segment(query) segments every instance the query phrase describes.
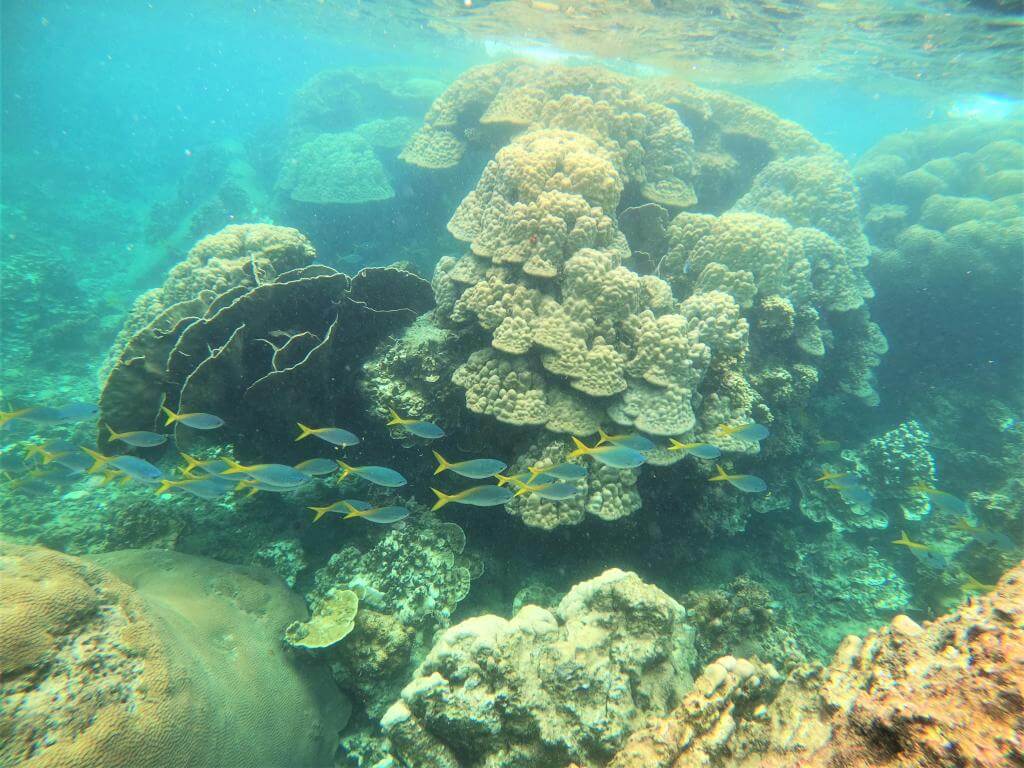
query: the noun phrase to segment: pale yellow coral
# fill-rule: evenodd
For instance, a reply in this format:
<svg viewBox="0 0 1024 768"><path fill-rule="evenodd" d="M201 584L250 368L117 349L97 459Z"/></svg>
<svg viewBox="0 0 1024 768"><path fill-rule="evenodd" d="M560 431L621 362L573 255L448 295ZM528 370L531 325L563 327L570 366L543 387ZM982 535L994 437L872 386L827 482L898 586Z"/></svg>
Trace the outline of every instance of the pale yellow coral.
<svg viewBox="0 0 1024 768"><path fill-rule="evenodd" d="M523 135L501 150L486 168L477 186L460 204L447 227L454 236L470 243L474 253L498 263L529 264L528 273L553 278L563 262L581 247L611 247L628 256L628 249L612 218L622 187L617 172L596 142L581 135L563 131L536 131Z"/></svg>
<svg viewBox="0 0 1024 768"><path fill-rule="evenodd" d="M506 507L509 513L521 518L526 525L548 530L561 526L579 524L587 513L604 520L616 520L631 514L640 508L641 501L635 486L639 474L632 470L621 470L590 464L587 476L575 482L580 492L576 495L563 501L551 501L529 493L514 498ZM565 459L566 445L561 441L541 440L528 448L513 465L510 471L514 473L525 471L529 466L548 467L562 463Z"/></svg>
<svg viewBox="0 0 1024 768"><path fill-rule="evenodd" d="M437 99L426 116L424 126L401 155L410 162L429 167L448 167L456 163L467 142L479 133L474 126L511 129L564 129L590 137L604 147L622 178L636 184L643 195L656 202L685 208L697 201L691 184L695 169L692 135L674 111L647 98L632 79L600 69L538 65L521 60L474 68L463 74ZM437 144L445 147L438 162L426 150Z"/></svg>
<svg viewBox="0 0 1024 768"><path fill-rule="evenodd" d="M515 425L543 425L548 419L548 411L544 388L543 378L531 370L529 364L521 357L509 357L488 349L475 351L453 374L452 382L466 390L466 406L473 412L492 416L502 422Z"/></svg>
<svg viewBox="0 0 1024 768"><path fill-rule="evenodd" d="M337 590L319 603L311 618L304 622L295 622L289 625L285 632L285 640L291 647L316 650L327 648L339 642L353 630L359 603L357 594L351 590Z"/></svg>
<svg viewBox="0 0 1024 768"><path fill-rule="evenodd" d="M652 435L671 436L685 433L694 428L695 418L691 402L692 392L684 388L676 388L668 389L654 386L638 380L631 383L628 389L620 396L620 400L608 408L609 416L622 426L634 428Z"/></svg>
<svg viewBox="0 0 1024 768"><path fill-rule="evenodd" d="M395 194L383 166L376 156L370 143L356 132L342 133L323 133L301 145L283 164L278 180L278 186L289 193L291 199L300 202L318 204L352 204L390 199Z"/></svg>

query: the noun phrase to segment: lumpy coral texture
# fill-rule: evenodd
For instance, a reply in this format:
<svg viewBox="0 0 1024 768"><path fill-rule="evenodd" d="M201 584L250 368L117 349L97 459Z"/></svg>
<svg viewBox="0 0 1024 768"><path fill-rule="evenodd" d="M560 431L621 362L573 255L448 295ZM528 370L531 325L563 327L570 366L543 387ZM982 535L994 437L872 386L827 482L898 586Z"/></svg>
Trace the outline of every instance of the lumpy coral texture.
<svg viewBox="0 0 1024 768"><path fill-rule="evenodd" d="M4 596L0 626L0 661L3 670L0 756L5 764L36 767L107 766L177 766L322 765L331 758L337 733L343 725L348 707L335 690L323 684L322 672L296 662L285 654L279 638L287 622L304 614L302 602L271 575L172 552L124 551L85 560L42 548L4 542L0 544L0 575Z"/></svg>

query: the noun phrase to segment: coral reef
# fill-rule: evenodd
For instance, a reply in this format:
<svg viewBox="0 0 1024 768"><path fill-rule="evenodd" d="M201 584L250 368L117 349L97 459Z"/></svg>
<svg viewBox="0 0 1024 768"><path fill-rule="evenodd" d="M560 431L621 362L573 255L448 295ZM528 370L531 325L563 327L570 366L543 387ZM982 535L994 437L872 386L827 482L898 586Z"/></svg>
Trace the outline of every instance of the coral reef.
<svg viewBox="0 0 1024 768"><path fill-rule="evenodd" d="M353 694L371 716L379 718L427 650L435 632L449 627L455 606L469 593L471 579L479 573L472 560L462 555L467 537L458 525L436 519L429 512L407 519L404 526L390 528L384 536L364 552L351 545L343 548L315 573L313 590L306 596L314 615L337 614L338 595L358 596L358 608L353 617L344 612L351 634L317 655L329 662L336 681L345 690ZM346 606L351 607L352 597L345 597Z"/></svg>
<svg viewBox="0 0 1024 768"><path fill-rule="evenodd" d="M1001 369L1019 369L1022 351L1018 342L1024 331L1019 309L1024 269L1020 257L1020 243L1024 235L1024 194L1022 126L1019 114L998 122L948 121L921 131L890 135L864 154L854 171L862 193L865 229L876 252L872 260L872 277L880 292L874 309L883 322L899 334L894 340L901 352L889 368L893 391L910 402L937 379L957 381L968 373L974 377L973 387L1005 388L997 376Z"/></svg>
<svg viewBox="0 0 1024 768"><path fill-rule="evenodd" d="M656 588L644 583L634 574L614 569L574 587L553 612L527 604L509 621L496 616L480 616L451 627L440 638L381 721L396 759L411 768L499 765L540 768L566 766L573 761L602 764L649 715L664 714L679 702L691 683L688 670L692 657L692 638L681 606Z"/></svg>
<svg viewBox="0 0 1024 768"><path fill-rule="evenodd" d="M304 143L283 163L277 185L289 194L292 200L305 203L324 204L352 204L390 199L395 194L383 166L374 153L372 144L358 132L344 133L324 133Z"/></svg>
<svg viewBox="0 0 1024 768"><path fill-rule="evenodd" d="M828 668L796 668L782 683L773 668L728 656L707 666L680 707L634 734L609 765L613 768L681 768L700 765L721 768L801 766L990 766L1015 764L1024 754L1024 689L1019 669L1024 660L1024 564L1007 573L990 594L973 598L953 613L922 625L900 614L887 626L864 637L849 636L842 642Z"/></svg>
<svg viewBox="0 0 1024 768"><path fill-rule="evenodd" d="M749 577L740 576L721 588L700 590L689 593L681 602L686 606L688 621L695 629L695 643L698 663L706 663L729 652L734 654L758 658L784 671L805 660L794 631L790 628L786 610L781 604L773 600L767 588Z"/></svg>
<svg viewBox="0 0 1024 768"><path fill-rule="evenodd" d="M91 562L49 550L0 542L0 560L4 597L0 627L0 665L3 671L0 761L26 766L181 766L240 766L253 764L325 764L331 757L348 709L336 690L319 682L317 669L291 661L279 644L284 624L303 613L302 602L268 574L169 552L127 551L100 556Z"/></svg>
<svg viewBox="0 0 1024 768"><path fill-rule="evenodd" d="M101 381L124 354L130 342L144 335L147 327L152 326L151 336L164 337L184 317L197 310L189 302L206 301L205 293L221 294L236 286L252 287L264 280L273 280L277 275L309 264L316 258L315 250L306 237L295 229L269 225L249 224L229 226L217 233L203 238L188 253L184 260L171 269L162 286L146 292L136 300L101 372ZM138 357L137 353L128 355L128 360Z"/></svg>
<svg viewBox="0 0 1024 768"><path fill-rule="evenodd" d="M601 69L534 65L520 60L476 67L463 74L434 101L424 119L424 124L400 155L411 164L433 169L453 166L462 158L469 142L482 144L503 143L511 133L523 129L561 129L590 137L600 143L623 178L638 186L641 194L650 201L685 208L697 201L690 182L693 173L692 136L671 108L645 98L630 79Z"/></svg>
<svg viewBox="0 0 1024 768"><path fill-rule="evenodd" d="M175 268L159 298L182 295L177 285L204 286L200 296L173 304L148 325L131 336L105 382L100 400L101 420L120 429L153 429L164 402L183 412L202 411L218 414L228 422L227 430L240 439L262 432L264 440L278 439L291 432L297 419L312 423L331 423L345 402L358 396L355 386L339 387L331 381L331 373L368 357L377 342L431 306L427 283L400 269L366 269L353 278L326 267L313 265L278 273L261 266L252 253L249 264L227 261L240 271L248 265L254 286L242 279L230 286L223 278L219 260L205 260L200 255ZM179 442L185 446L190 436L179 430ZM217 263L217 280L207 275ZM102 434L101 445L116 450ZM202 255L211 246L197 247ZM287 414L278 412L286 404Z"/></svg>
<svg viewBox="0 0 1024 768"><path fill-rule="evenodd" d="M451 234L468 243L473 253L439 262L433 282L439 324L454 329L465 346L486 332L490 348L471 351L452 376L471 411L510 425L585 435L609 425L688 440L702 440L721 424L754 418L765 423L798 410L821 380L828 378L871 405L877 402L871 374L886 344L862 305L873 293L864 276L868 247L859 225L856 194L849 171L839 157L797 127L739 101L667 82L645 88L644 110L665 102L686 122L694 121L697 153L728 152L737 175L715 191L706 179L711 208L733 206L720 215L682 212L670 224L663 208L633 215L630 230L644 249L636 261L617 221L617 211L638 177L621 136L630 119L616 116L626 78L595 79L591 71L508 62L469 71L435 101L422 130L405 150L407 160L429 136L454 136L477 118L481 135L470 134L467 142L500 142L504 135L482 130L499 124L522 131L497 153L448 223ZM556 99L600 97L602 119L555 119L557 104L541 108L533 102L545 94ZM722 448L743 452L756 451L756 443L724 440ZM664 464L680 460L683 454L654 451L649 461ZM734 130L749 134L745 146L726 138ZM531 88L518 84L530 76L540 81ZM565 522L579 522L580 514L565 514ZM704 206L699 194L690 205Z"/></svg>

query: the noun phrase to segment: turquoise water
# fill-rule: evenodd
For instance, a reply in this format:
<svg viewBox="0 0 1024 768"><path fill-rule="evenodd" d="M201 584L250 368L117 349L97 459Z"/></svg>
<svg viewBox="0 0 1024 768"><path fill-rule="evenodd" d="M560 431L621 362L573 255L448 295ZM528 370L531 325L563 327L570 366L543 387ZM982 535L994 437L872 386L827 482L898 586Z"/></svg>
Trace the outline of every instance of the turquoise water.
<svg viewBox="0 0 1024 768"><path fill-rule="evenodd" d="M2 621L36 621L17 642L1 637L4 764L126 765L604 766L644 719L671 711L704 665L725 653L771 663L782 673L831 657L840 641L904 615L930 621L990 588L1021 556L1024 539L1024 153L1017 6L743 4L723 10L622 3L437 3L8 3L3 7L2 250L0 281L0 576L13 596ZM622 711L589 701L589 681L616 690L618 676L634 682ZM179 719L179 702L225 713L216 727ZM500 649L487 673L474 668L465 637ZM165 664L184 680L178 700L155 681ZM114 741L101 738L105 718L126 718ZM573 646L583 672L551 661ZM68 554L59 567L28 545ZM61 591L66 567L85 587ZM50 695L61 674L69 680L66 697ZM119 621L148 627L121 637Z"/></svg>

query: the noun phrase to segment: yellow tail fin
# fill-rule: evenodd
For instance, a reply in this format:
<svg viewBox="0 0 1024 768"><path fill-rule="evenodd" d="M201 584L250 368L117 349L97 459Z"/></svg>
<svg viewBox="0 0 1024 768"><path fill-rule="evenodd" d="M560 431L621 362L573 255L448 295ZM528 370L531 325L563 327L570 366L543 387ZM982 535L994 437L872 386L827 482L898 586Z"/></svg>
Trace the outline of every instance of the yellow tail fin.
<svg viewBox="0 0 1024 768"><path fill-rule="evenodd" d="M179 415L174 412L170 409L165 406L161 406L161 409L167 417L167 419L164 426L169 426L179 419Z"/></svg>
<svg viewBox="0 0 1024 768"><path fill-rule="evenodd" d="M174 481L165 479L160 480L158 488L156 490L156 495L161 495L170 491L176 484Z"/></svg>
<svg viewBox="0 0 1024 768"><path fill-rule="evenodd" d="M225 457L221 457L224 462L230 467L221 474L227 475L241 473L247 471L247 468L231 458Z"/></svg>
<svg viewBox="0 0 1024 768"><path fill-rule="evenodd" d="M682 450L686 447L683 443L679 441L674 438L669 438L670 444L669 450Z"/></svg>
<svg viewBox="0 0 1024 768"><path fill-rule="evenodd" d="M389 407L389 411L391 418L387 423L388 426L399 425L403 423L404 419L393 409Z"/></svg>
<svg viewBox="0 0 1024 768"><path fill-rule="evenodd" d="M716 468L717 474L714 476L709 478L710 481L717 481L728 480L729 476L721 466L721 465L716 464Z"/></svg>
<svg viewBox="0 0 1024 768"><path fill-rule="evenodd" d="M610 436L600 427L598 430L599 439L596 445L600 445L605 443L611 440Z"/></svg>
<svg viewBox="0 0 1024 768"><path fill-rule="evenodd" d="M434 488L430 488L437 497L437 502L432 506L431 511L435 511L443 507L454 499L456 497L444 493Z"/></svg>
<svg viewBox="0 0 1024 768"><path fill-rule="evenodd" d="M312 522L314 523L320 520L329 509L329 507L309 507L307 508L315 512L316 514Z"/></svg>
<svg viewBox="0 0 1024 768"><path fill-rule="evenodd" d="M374 510L371 509L359 510L346 501L342 501L342 504L349 512L342 518L347 520L356 517L361 517Z"/></svg>
<svg viewBox="0 0 1024 768"><path fill-rule="evenodd" d="M31 408L25 408L21 409L5 412L0 412L0 427L6 424L10 421L18 418L31 410Z"/></svg>
<svg viewBox="0 0 1024 768"><path fill-rule="evenodd" d="M36 455L43 457L43 463L47 463L46 460L47 453L45 445L35 444L29 444L26 449L25 454L26 461Z"/></svg>
<svg viewBox="0 0 1024 768"><path fill-rule="evenodd" d="M438 451L432 451L433 454L438 463L438 467L434 470L434 475L438 475L444 471L451 468L451 464L446 460L443 457Z"/></svg>
<svg viewBox="0 0 1024 768"><path fill-rule="evenodd" d="M315 430L301 423L296 423L300 430L300 433L298 437L296 437L294 441L297 442L311 435L313 435Z"/></svg>
<svg viewBox="0 0 1024 768"><path fill-rule="evenodd" d="M568 458L574 458L585 455L592 450L576 437L571 436L575 446L575 449L568 454Z"/></svg>
<svg viewBox="0 0 1024 768"><path fill-rule="evenodd" d="M186 462L186 466L182 471L184 475L201 465L201 461L188 454L180 451L179 454Z"/></svg>
<svg viewBox="0 0 1024 768"><path fill-rule="evenodd" d="M105 424L106 427L109 433L109 436L111 440L119 439L122 435L114 431L112 427L108 424Z"/></svg>
<svg viewBox="0 0 1024 768"><path fill-rule="evenodd" d="M338 478L339 483L351 474L353 473L353 469L351 466L340 460L336 459L336 462L342 470Z"/></svg>
<svg viewBox="0 0 1024 768"><path fill-rule="evenodd" d="M499 487L503 486L508 483L511 479L511 477L503 475L499 473L494 476L497 480L497 484Z"/></svg>
<svg viewBox="0 0 1024 768"><path fill-rule="evenodd" d="M98 452L83 446L82 450L94 460L93 465L87 470L87 474L94 474L98 471L114 457L106 456Z"/></svg>

